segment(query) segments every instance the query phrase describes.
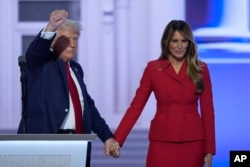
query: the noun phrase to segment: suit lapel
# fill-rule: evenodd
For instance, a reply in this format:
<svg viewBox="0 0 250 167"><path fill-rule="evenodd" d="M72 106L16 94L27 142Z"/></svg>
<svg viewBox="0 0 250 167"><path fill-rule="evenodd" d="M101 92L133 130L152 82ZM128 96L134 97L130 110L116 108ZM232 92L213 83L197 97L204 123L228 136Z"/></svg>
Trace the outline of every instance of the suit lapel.
<svg viewBox="0 0 250 167"><path fill-rule="evenodd" d="M186 70L187 64L186 59L183 63L178 74L175 71L173 67L169 61L167 59L164 64L165 64L165 68L163 70L165 73L166 74L173 79L180 83L182 82L182 81L186 76Z"/></svg>
<svg viewBox="0 0 250 167"><path fill-rule="evenodd" d="M59 59L57 59L57 63L59 66L60 71L61 75L63 78L65 89L66 90L65 92L67 95L69 91L68 88L68 83L67 79L66 70L65 62L63 60Z"/></svg>
<svg viewBox="0 0 250 167"><path fill-rule="evenodd" d="M70 64L70 66L76 77L79 84L80 84L80 85L82 89L82 79L78 69L74 62L71 61Z"/></svg>

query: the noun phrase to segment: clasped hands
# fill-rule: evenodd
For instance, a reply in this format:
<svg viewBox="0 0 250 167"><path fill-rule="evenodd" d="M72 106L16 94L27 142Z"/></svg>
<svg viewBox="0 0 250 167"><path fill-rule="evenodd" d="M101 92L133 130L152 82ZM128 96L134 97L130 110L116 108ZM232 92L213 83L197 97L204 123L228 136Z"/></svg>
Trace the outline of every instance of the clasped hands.
<svg viewBox="0 0 250 167"><path fill-rule="evenodd" d="M107 156L113 156L114 158L118 158L120 155L120 148L119 144L115 139L111 138L109 139L107 139L104 144L105 144L104 149L103 153L104 152Z"/></svg>

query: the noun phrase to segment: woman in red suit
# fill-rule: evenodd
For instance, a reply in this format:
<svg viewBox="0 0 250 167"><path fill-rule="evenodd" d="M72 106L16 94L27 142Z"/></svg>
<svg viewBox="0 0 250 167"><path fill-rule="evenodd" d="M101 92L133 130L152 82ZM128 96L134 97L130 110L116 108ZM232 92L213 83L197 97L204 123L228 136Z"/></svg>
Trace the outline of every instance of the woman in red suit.
<svg viewBox="0 0 250 167"><path fill-rule="evenodd" d="M212 157L215 153L215 123L213 101L211 80L207 64L199 60L195 41L190 27L186 22L179 20L172 20L166 27L161 40L161 54L159 58L148 63L141 78L140 84L130 105L115 132L115 138L122 147L126 138L139 117L152 91L156 99L156 112L154 118L152 119L149 131L149 145L146 163L146 167L201 167L205 165L208 167L212 167Z"/></svg>

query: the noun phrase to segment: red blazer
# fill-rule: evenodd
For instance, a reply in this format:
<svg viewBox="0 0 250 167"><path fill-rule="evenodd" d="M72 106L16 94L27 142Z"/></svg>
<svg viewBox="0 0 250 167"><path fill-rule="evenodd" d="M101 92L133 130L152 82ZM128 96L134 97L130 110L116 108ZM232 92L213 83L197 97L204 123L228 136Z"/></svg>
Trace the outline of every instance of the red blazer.
<svg viewBox="0 0 250 167"><path fill-rule="evenodd" d="M138 119L152 91L156 99L156 112L154 118L152 119L149 131L149 140L153 140L175 142L180 142L201 140L205 140L205 153L210 153L215 154L215 124L213 103L212 88L209 71L206 63L202 63L203 71L203 78L205 86L204 90L201 95L195 95L196 87L188 77L186 72L187 62L184 62L178 74L174 70L174 69L168 60L155 60L148 63L145 69L138 88L129 108L128 108L115 133L115 139L122 145L134 125Z"/></svg>

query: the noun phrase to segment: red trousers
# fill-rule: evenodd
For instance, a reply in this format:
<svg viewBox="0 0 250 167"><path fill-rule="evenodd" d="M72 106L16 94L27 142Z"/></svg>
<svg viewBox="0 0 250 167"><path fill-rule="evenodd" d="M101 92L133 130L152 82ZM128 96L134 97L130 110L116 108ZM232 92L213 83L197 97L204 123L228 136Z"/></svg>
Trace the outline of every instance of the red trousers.
<svg viewBox="0 0 250 167"><path fill-rule="evenodd" d="M148 151L146 163L146 167L203 167L204 165L204 141L183 142L179 143L172 142L168 142L150 141Z"/></svg>

